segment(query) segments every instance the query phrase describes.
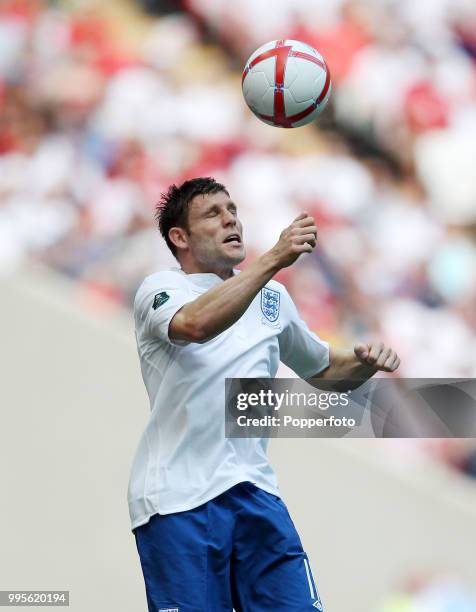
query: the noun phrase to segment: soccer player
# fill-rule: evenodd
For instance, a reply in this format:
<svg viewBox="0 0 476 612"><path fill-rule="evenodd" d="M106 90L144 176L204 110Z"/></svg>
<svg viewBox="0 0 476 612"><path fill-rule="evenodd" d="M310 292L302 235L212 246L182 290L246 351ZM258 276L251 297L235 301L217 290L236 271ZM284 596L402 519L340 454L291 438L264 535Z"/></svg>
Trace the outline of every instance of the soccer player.
<svg viewBox="0 0 476 612"><path fill-rule="evenodd" d="M357 345L353 350L335 350L306 327L285 287L272 279L279 270L293 264L301 254L312 252L316 245L317 230L313 218L302 212L281 234L276 245L241 272L233 268L245 258L242 224L227 189L212 178L197 178L169 188L157 208L158 227L181 267L148 275L137 292L134 307L137 343L142 373L151 403L151 414L134 459L128 493L131 520L142 567L150 612L299 612L323 610L307 556L278 489L276 477L266 457L266 441L257 438L233 439L225 438L225 378L274 378L281 360L304 379L315 378L344 380L356 387L379 370L393 372L400 363L395 351L380 344Z"/></svg>

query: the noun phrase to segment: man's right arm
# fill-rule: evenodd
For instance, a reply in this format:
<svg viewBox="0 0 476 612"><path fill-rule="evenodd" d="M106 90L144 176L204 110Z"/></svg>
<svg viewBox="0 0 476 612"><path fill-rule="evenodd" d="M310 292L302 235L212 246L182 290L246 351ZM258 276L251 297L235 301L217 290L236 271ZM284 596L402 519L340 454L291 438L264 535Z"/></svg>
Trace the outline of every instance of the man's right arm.
<svg viewBox="0 0 476 612"><path fill-rule="evenodd" d="M224 331L236 322L244 313L258 292L279 270L292 264L303 253L312 251L316 244L316 229L313 218L302 212L281 234L277 244L239 274L210 289L195 300L186 304L173 316L169 326L170 339L201 343L206 342Z"/></svg>

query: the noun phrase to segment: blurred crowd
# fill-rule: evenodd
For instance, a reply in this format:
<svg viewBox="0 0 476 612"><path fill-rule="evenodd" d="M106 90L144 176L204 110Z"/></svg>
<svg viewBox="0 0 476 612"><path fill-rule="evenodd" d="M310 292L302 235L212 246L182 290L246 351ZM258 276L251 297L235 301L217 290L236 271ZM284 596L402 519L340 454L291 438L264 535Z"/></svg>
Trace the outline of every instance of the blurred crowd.
<svg viewBox="0 0 476 612"><path fill-rule="evenodd" d="M167 3L162 16L146 18L128 6L127 28L138 32L126 43L118 28L118 16L107 12L108 3L83 1L4 0L0 6L0 267L6 272L34 258L78 280L83 288L112 303L129 304L143 275L174 263L153 224L153 207L169 183L200 175L212 175L227 185L244 223L248 262L273 245L282 229L303 209L315 215L319 228L320 247L281 275L310 326L326 339L343 346L355 339L380 338L392 344L402 356L401 376L466 377L476 376L476 183L473 166L476 153L476 4L469 0L320 0L275 0L272 12L265 0L187 0L182 3ZM265 41L282 37L301 39L318 48L328 60L333 80L332 102L317 125L286 131L261 124L247 109L241 97L240 70L249 54Z"/></svg>
<svg viewBox="0 0 476 612"><path fill-rule="evenodd" d="M121 46L112 19L92 2L49 3L39 0L6 0L0 7L0 265L8 270L30 257L38 258L111 300L129 304L142 275L173 262L151 223L154 204L167 185L195 175L214 175L228 186L243 219L250 261L270 246L297 212L306 209L316 216L320 231L320 250L282 275L309 325L331 341L344 343L356 337L382 337L392 343L402 356L402 374L414 376L474 376L476 372L476 250L474 242L476 219L476 183L471 160L476 146L476 12L474 2L442 0L416 3L363 0L312 2L279 0L271 12L264 1L229 3L224 0L186 1L183 12L152 19L137 45ZM260 124L244 107L239 86L239 69L250 52L266 40L280 37L297 38L316 46L326 56L333 78L333 101L319 131L313 127L286 133Z"/></svg>
<svg viewBox="0 0 476 612"><path fill-rule="evenodd" d="M310 326L331 341L343 345L356 338L381 338L395 346L402 358L402 376L476 376L476 186L472 160L476 159L476 4L464 0L390 1L373 0L275 1L272 12L264 0L231 3L224 0L187 0L178 12L148 19L132 13L127 27L141 31L127 46L117 28L117 18L95 1L3 0L0 11L0 267L9 271L31 258L45 262L111 303L130 304L139 281L149 272L174 263L153 225L153 208L164 188L194 175L212 175L227 184L244 223L249 261L273 245L282 230L302 209L314 214L319 226L320 249L280 275ZM243 105L239 71L250 52L267 40L280 37L296 38L314 45L326 56L333 78L332 102L317 126L284 131L261 124Z"/></svg>

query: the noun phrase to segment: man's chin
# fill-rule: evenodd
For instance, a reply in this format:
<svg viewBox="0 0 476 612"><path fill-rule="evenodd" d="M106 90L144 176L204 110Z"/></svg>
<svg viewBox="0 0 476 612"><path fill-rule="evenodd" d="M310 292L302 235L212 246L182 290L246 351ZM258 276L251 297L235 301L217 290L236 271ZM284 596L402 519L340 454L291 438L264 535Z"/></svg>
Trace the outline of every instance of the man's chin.
<svg viewBox="0 0 476 612"><path fill-rule="evenodd" d="M239 264L245 259L245 255L242 253L241 255L237 255L234 257L224 257L222 260L222 264L226 267L233 268Z"/></svg>
<svg viewBox="0 0 476 612"><path fill-rule="evenodd" d="M245 259L246 255L245 249L243 245L238 246L227 249L226 252L222 253L222 261L234 266L240 263Z"/></svg>
<svg viewBox="0 0 476 612"><path fill-rule="evenodd" d="M236 257L232 258L231 262L233 266L237 265L244 261L244 260L246 256L244 249L242 250L241 250L240 254L237 254Z"/></svg>

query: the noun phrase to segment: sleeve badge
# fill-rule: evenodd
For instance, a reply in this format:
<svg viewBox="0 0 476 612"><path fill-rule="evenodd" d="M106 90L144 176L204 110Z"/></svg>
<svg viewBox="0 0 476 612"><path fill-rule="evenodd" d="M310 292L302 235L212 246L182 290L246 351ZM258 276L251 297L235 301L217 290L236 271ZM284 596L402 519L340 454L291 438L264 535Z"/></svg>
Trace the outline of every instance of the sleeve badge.
<svg viewBox="0 0 476 612"><path fill-rule="evenodd" d="M163 291L155 295L152 307L155 311L156 310L168 300L169 300L170 296L167 292Z"/></svg>

